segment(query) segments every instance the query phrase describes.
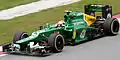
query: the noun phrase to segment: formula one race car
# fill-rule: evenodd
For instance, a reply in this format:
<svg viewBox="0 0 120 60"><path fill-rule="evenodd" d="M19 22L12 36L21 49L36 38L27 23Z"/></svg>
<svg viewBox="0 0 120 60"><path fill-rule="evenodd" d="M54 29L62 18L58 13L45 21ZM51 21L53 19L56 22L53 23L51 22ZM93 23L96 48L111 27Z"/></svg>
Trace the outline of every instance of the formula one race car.
<svg viewBox="0 0 120 60"><path fill-rule="evenodd" d="M79 12L74 12L67 10L65 11L64 20L62 20L55 24L47 24L44 26L40 26L40 30L38 30L34 32L30 35L29 35L25 32L17 32L14 37L13 40L14 41L10 44L3 46L3 48L5 52L14 53L34 54L46 54L52 52L61 52L63 50L64 46L64 44L72 44L80 42L85 40L89 40L95 37L97 37L107 35L117 35L119 30L119 23L117 19L116 18L112 18L112 7L108 5L95 4L91 4L89 5L85 5L85 13ZM102 12L102 16L97 16L96 17L95 12Z"/></svg>

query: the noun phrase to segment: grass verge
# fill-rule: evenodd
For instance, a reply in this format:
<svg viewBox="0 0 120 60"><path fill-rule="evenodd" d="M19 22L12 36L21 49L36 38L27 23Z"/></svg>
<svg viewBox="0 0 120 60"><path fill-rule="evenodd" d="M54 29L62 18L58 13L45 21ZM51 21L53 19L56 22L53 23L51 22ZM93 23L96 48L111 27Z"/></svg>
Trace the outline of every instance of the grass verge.
<svg viewBox="0 0 120 60"><path fill-rule="evenodd" d="M16 6L25 4L30 3L36 1L40 1L38 0L0 0L0 10L11 8Z"/></svg>

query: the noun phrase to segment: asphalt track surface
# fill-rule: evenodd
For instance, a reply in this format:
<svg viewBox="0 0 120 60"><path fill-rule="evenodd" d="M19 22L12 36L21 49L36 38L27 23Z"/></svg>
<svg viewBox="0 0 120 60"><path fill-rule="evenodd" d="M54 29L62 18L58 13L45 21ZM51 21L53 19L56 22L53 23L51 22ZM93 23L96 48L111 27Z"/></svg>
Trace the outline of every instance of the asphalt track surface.
<svg viewBox="0 0 120 60"><path fill-rule="evenodd" d="M120 31L119 34L116 36L108 36L100 38L94 40L79 44L80 45L72 46L65 46L64 50L60 53L50 54L52 55L44 57L38 56L34 56L18 55L8 55L0 57L0 60L120 60Z"/></svg>

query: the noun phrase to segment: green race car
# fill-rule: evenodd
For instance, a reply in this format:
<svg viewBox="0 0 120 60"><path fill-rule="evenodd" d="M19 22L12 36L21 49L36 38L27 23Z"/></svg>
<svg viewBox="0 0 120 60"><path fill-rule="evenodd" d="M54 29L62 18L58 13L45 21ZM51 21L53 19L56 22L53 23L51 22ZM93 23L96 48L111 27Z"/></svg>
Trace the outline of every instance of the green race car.
<svg viewBox="0 0 120 60"><path fill-rule="evenodd" d="M28 33L24 32L17 32L14 37L13 40L13 42L7 45L3 46L3 50L6 52L12 53L29 54L37 54L41 55L46 54L52 52L61 52L63 49L65 44L73 44L78 43L85 40L91 40L92 38L107 35L117 35L119 30L119 23L117 19L116 18L112 18L112 7L108 5L96 4L92 4L88 5L85 5L85 13L79 12L74 12L67 10L65 11L64 20L58 21L58 23L54 24L47 24L44 26L40 26L40 30L38 30L34 32L30 35ZM96 17L95 12L101 12L102 14L102 16L97 16Z"/></svg>

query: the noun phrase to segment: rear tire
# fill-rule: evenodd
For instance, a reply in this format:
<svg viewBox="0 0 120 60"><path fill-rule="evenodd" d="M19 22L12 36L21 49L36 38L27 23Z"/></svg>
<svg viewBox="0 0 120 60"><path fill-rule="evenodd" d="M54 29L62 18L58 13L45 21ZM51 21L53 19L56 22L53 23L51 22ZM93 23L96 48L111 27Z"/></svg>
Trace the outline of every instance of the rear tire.
<svg viewBox="0 0 120 60"><path fill-rule="evenodd" d="M62 51L64 47L64 39L62 35L58 34L51 34L49 38L48 39L48 44L51 48L52 52L57 53Z"/></svg>
<svg viewBox="0 0 120 60"><path fill-rule="evenodd" d="M117 19L115 18L110 18L106 19L103 25L104 33L107 35L117 35L119 31L119 23Z"/></svg>

